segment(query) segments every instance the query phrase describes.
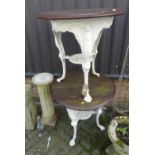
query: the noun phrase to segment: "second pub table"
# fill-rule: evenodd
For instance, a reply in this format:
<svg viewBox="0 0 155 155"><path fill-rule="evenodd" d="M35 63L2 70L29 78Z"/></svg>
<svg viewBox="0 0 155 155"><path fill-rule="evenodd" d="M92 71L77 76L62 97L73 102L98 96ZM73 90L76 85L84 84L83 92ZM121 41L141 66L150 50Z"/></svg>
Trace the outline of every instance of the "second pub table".
<svg viewBox="0 0 155 155"><path fill-rule="evenodd" d="M115 92L115 86L113 82L103 75L102 74L99 78L95 76L91 75L90 76L90 91L93 97L93 101L90 103L84 102L82 96L80 94L82 83L82 74L79 73L81 72L69 72L67 76L63 83L57 83L55 80L52 86L52 94L53 98L56 102L65 106L71 121L71 124L73 128L73 136L69 143L70 147L75 145L76 136L77 132L77 126L80 120L86 120L90 118L93 114L96 114L96 123L100 130L104 130L106 128L99 123L99 118L102 113L102 109L103 109L105 105L109 104L113 99Z"/></svg>

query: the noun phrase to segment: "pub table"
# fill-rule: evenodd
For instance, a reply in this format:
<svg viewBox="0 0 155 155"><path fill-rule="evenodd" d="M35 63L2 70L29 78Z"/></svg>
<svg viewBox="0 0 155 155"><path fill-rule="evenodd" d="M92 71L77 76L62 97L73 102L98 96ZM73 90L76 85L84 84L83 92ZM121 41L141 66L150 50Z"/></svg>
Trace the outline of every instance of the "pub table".
<svg viewBox="0 0 155 155"><path fill-rule="evenodd" d="M66 59L68 59L71 63L76 64L81 64L84 75L84 83L81 88L82 88L82 92L78 92L84 96L83 100L90 103L92 100L92 93L90 96L89 77L89 72L92 65L92 73L97 76L99 77L101 75L95 71L95 59L98 52L97 48L102 34L104 30L110 28L113 22L114 16L116 16L124 14L124 11L121 9L105 9L101 8L99 9L91 9L75 10L53 11L47 11L41 12L38 18L42 19L49 20L52 26L52 30L54 35L56 45L59 51L59 56L62 63L62 68L63 72L61 77L57 79L58 82L62 81L66 76ZM69 32L73 33L80 46L81 50L81 54L66 55L63 45L62 41L61 36L63 32Z"/></svg>
<svg viewBox="0 0 155 155"><path fill-rule="evenodd" d="M53 98L57 103L61 104L66 107L66 109L71 120L71 124L74 130L72 139L70 140L69 144L70 146L74 146L76 137L77 129L78 122L81 120L86 120L90 118L93 114L96 114L96 121L97 125L101 130L105 130L104 126L100 125L99 120L100 115L102 112L102 108L110 102L111 102L115 93L115 86L113 82L103 75L102 74L99 78L95 76L91 75L90 76L90 91L93 97L92 103L88 103L84 101L82 95L80 94L83 78L81 73L76 71L77 72L70 72L68 73L66 79L62 82L64 83L58 83L54 80L52 87L52 94Z"/></svg>

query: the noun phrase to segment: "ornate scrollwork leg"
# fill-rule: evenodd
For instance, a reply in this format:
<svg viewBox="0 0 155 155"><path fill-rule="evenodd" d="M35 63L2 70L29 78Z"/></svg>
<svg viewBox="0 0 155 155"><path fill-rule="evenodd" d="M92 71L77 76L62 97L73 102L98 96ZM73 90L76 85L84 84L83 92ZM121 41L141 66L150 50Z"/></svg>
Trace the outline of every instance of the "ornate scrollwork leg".
<svg viewBox="0 0 155 155"><path fill-rule="evenodd" d="M92 62L92 73L97 76L98 76L99 78L100 74L96 72L95 67L95 62L96 56L98 52L97 48L101 37L102 35L103 30L101 30L98 37L97 38L94 45L94 51L93 49L94 56Z"/></svg>
<svg viewBox="0 0 155 155"><path fill-rule="evenodd" d="M53 30L54 35L55 39L55 41L57 48L58 48L60 53L59 52L59 57L61 61L62 65L62 70L63 72L61 77L57 79L57 82L61 82L66 76L66 63L65 58L66 54L65 56L65 51L62 43L61 36L61 32L56 32Z"/></svg>
<svg viewBox="0 0 155 155"><path fill-rule="evenodd" d="M62 63L62 66L63 72L61 77L57 79L57 82L61 82L64 78L65 80L66 74L66 64L65 59L64 59L59 56Z"/></svg>
<svg viewBox="0 0 155 155"><path fill-rule="evenodd" d="M93 115L91 114L95 114L95 111L80 111L69 109L68 108L66 109L71 120L71 124L74 130L73 132L73 136L69 143L70 146L74 146L75 144L76 137L77 133L77 129L78 121L80 120L84 120L88 119Z"/></svg>
<svg viewBox="0 0 155 155"><path fill-rule="evenodd" d="M89 102L93 101L92 100L92 98L89 93L88 81L90 66L90 62L88 63L82 64L82 67L84 75L84 83L82 91L82 95L84 95L84 101Z"/></svg>
<svg viewBox="0 0 155 155"><path fill-rule="evenodd" d="M71 124L73 128L73 136L69 143L70 146L74 146L75 144L76 137L77 131L78 118L76 116L76 112L77 111L73 110L66 108L66 109L68 113L68 115L71 121Z"/></svg>
<svg viewBox="0 0 155 155"><path fill-rule="evenodd" d="M96 72L95 67L95 63L96 55L95 55L92 61L92 73L98 77L100 76L100 74Z"/></svg>
<svg viewBox="0 0 155 155"><path fill-rule="evenodd" d="M99 130L104 130L106 128L104 126L100 125L99 120L99 118L102 113L102 109L100 107L97 111L96 120L97 126L101 129Z"/></svg>
<svg viewBox="0 0 155 155"><path fill-rule="evenodd" d="M78 121L76 120L72 120L71 123L72 126L74 131L73 132L73 136L69 143L70 146L74 146L75 145L75 141L77 133L77 127Z"/></svg>

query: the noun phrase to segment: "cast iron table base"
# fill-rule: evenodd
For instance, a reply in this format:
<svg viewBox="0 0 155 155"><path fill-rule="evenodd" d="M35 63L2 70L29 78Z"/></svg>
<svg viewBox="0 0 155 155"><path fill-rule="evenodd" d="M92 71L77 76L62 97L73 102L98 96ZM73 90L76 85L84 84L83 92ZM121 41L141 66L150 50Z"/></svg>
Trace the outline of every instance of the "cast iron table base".
<svg viewBox="0 0 155 155"><path fill-rule="evenodd" d="M104 76L102 75L98 78L95 76L90 76L90 82L91 92L93 96L93 99L91 103L84 102L82 96L79 94L82 83L82 76L83 75L78 72L67 73L68 77L63 81L65 82L59 84L55 81L52 86L53 93L52 91L53 98L56 102L64 105L65 106L71 121L71 126L73 127L74 133L73 131L73 136L69 143L70 146L74 146L75 144L76 137L77 133L77 126L79 121L82 120L86 120L90 118L93 114L96 114L96 120L97 126L101 129L99 130L103 130L106 128L99 123L99 118L102 113L102 108L112 100L115 93L115 86L113 82Z"/></svg>

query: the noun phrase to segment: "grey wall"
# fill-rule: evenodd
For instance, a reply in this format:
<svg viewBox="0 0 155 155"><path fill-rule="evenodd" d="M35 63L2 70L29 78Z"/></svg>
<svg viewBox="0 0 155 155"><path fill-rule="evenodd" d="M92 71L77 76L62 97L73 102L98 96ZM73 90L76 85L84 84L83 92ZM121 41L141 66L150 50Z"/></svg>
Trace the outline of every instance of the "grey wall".
<svg viewBox="0 0 155 155"><path fill-rule="evenodd" d="M58 49L56 48L52 33L50 24L48 21L37 19L37 15L42 11L53 10L64 10L73 9L94 8L123 8L126 10L126 14L122 16L116 17L112 26L110 29L104 31L99 44L98 48L99 52L96 61L96 67L98 72L106 74L113 76L120 74L122 66L123 59L125 55L126 49L129 43L129 19L128 8L129 4L128 0L25 0L25 7L26 13L25 22L25 59L26 57L25 69L26 75L30 75L35 73L42 72L61 73L62 71L61 63L58 57ZM63 41L65 49L67 54L71 54L76 53L80 50L79 46L76 41L72 34L66 33L63 36ZM67 70L73 70L80 69L82 66L77 66L67 61Z"/></svg>

